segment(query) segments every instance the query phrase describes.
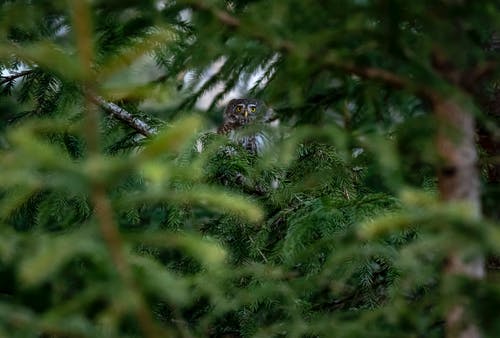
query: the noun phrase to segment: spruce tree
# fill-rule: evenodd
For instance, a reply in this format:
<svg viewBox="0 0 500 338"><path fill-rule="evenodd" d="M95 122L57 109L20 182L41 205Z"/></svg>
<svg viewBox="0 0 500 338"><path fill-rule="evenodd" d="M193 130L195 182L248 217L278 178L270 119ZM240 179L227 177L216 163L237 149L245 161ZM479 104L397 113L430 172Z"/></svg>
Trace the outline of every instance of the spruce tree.
<svg viewBox="0 0 500 338"><path fill-rule="evenodd" d="M0 3L0 69L1 73L0 186L0 337L495 337L499 335L498 238L498 53L500 6L496 1L313 1L287 0L45 1L13 0ZM221 121L223 105L235 93L264 100L274 110L273 126L264 126L271 140L262 153L254 154L214 130ZM215 91L206 109L199 103Z"/></svg>

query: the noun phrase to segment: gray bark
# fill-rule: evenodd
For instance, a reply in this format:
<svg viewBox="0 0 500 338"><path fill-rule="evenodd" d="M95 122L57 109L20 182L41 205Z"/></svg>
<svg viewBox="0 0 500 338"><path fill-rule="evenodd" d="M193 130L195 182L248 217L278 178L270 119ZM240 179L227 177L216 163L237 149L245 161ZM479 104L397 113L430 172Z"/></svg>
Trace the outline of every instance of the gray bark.
<svg viewBox="0 0 500 338"><path fill-rule="evenodd" d="M436 146L441 162L438 173L438 181L440 197L444 202L465 202L475 218L479 218L481 214L479 183L479 176L477 166L477 154L475 144L475 126L474 117L456 102L451 99L443 99L435 98L433 104L435 113L438 123L438 132L436 140ZM457 303L449 311L446 318L447 338L481 338L479 327L467 316L467 307L463 304ZM485 274L484 258L480 256L466 261L463 256L462 248L458 248L456 252L450 253L445 273L451 275L462 275L475 279L482 279Z"/></svg>

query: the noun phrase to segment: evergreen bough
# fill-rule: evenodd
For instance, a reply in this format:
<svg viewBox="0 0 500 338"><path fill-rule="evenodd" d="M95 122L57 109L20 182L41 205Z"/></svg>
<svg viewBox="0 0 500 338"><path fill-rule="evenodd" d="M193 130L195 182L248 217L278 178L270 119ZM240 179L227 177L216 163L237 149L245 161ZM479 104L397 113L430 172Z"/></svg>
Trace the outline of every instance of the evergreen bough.
<svg viewBox="0 0 500 338"><path fill-rule="evenodd" d="M500 6L494 1L236 1L10 1L0 4L0 51L1 89L0 164L0 337L433 337L452 336L444 322L458 300L485 338L500 335L497 319L500 300L497 278L498 230L498 167L493 150L498 143L498 116L491 107L498 98L498 66L495 35L499 28ZM485 218L476 218L468 204L440 202L435 171L441 163L433 142L437 131L431 96L456 99L478 118ZM220 104L233 89L263 99L274 108L280 124L269 129L273 141L257 156L212 131L221 120ZM446 273L451 254L460 251L466 257L487 256L490 270L484 279ZM221 88L205 112L196 105L203 94Z"/></svg>

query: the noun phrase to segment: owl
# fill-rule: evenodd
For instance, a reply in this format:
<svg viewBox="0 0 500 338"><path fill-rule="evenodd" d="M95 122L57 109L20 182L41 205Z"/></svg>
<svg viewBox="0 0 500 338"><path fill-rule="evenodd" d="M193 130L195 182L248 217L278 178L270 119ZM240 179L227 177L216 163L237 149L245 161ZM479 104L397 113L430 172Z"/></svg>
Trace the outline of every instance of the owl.
<svg viewBox="0 0 500 338"><path fill-rule="evenodd" d="M247 98L234 99L229 102L223 114L223 123L218 129L219 134L228 135L231 140L239 144L252 153L257 153L261 152L267 140L266 134L261 128L268 118L269 112L264 103L260 100Z"/></svg>

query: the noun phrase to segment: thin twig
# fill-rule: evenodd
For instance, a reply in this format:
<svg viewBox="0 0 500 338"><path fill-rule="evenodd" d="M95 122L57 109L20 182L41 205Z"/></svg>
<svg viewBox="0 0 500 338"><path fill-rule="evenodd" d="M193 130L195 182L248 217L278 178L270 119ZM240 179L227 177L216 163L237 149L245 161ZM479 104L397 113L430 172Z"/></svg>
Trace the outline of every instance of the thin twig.
<svg viewBox="0 0 500 338"><path fill-rule="evenodd" d="M170 320L176 325L176 326L179 331L181 337L184 338L193 338L193 336L189 330L188 324L184 319L183 321L182 316L179 310L175 307L173 308L173 312L175 319Z"/></svg>
<svg viewBox="0 0 500 338"><path fill-rule="evenodd" d="M267 259L260 249L257 247L256 246L257 251L261 256L264 259L265 263L269 263ZM250 235L248 236L253 245L255 245L255 242L251 236Z"/></svg>
<svg viewBox="0 0 500 338"><path fill-rule="evenodd" d="M1 76L2 80L0 81L0 85L3 85L16 79L20 77L23 77L32 73L33 73L34 70L33 69L29 69L29 70L22 71L18 73L16 73L6 76Z"/></svg>
<svg viewBox="0 0 500 338"><path fill-rule="evenodd" d="M204 1L190 1L190 3L193 9L210 13L221 23L225 26L231 28L235 30L239 29L243 26L240 20L235 16L228 12L211 5ZM246 34L250 37L260 41L267 45L278 50L286 52L290 52L296 50L295 46L291 41L285 40L277 40L270 39L270 35L265 32L258 30L249 30L244 32Z"/></svg>
<svg viewBox="0 0 500 338"><path fill-rule="evenodd" d="M226 25L231 27L235 27L236 28L240 26L240 22L238 19L226 12L221 10L214 10L214 15L222 22Z"/></svg>
<svg viewBox="0 0 500 338"><path fill-rule="evenodd" d="M202 1L193 1L191 4L193 8L203 11L207 11L211 13L220 21L225 25L229 27L236 28L240 27L240 21L229 13L225 11L209 6L206 2Z"/></svg>

